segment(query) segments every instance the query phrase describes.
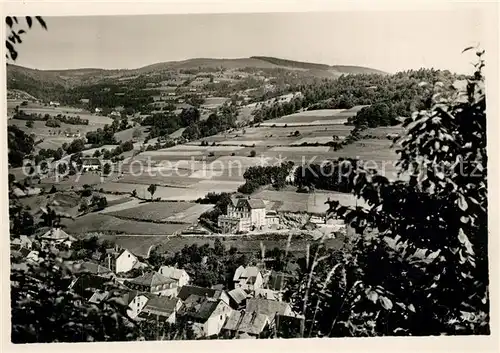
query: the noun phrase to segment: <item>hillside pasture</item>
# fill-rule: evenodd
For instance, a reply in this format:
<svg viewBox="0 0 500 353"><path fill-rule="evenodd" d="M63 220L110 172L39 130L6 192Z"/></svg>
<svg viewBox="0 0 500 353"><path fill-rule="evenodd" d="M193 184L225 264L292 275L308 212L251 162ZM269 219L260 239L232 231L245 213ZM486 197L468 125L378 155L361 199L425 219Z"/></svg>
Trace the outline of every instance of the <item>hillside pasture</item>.
<svg viewBox="0 0 500 353"><path fill-rule="evenodd" d="M135 207L115 212L108 213L106 214L120 218L136 220L155 221L161 221L175 215L180 212L182 212L192 207L193 203L183 202L149 202L140 204Z"/></svg>
<svg viewBox="0 0 500 353"><path fill-rule="evenodd" d="M149 130L151 128L144 126L138 126L140 127L135 127L128 129L120 131L114 134L115 138L118 142L124 142L129 141L134 139L134 134L136 130L141 134L136 138L144 138Z"/></svg>
<svg viewBox="0 0 500 353"><path fill-rule="evenodd" d="M164 219L165 221L170 222L179 222L191 224L197 222L198 218L204 213L212 209L215 205L205 204L193 204L192 206L184 210L178 212Z"/></svg>
<svg viewBox="0 0 500 353"><path fill-rule="evenodd" d="M312 144L316 143L321 144L325 144L334 141L332 136L317 136L315 137L305 137L295 142L291 143L292 147L294 145L308 144ZM339 139L345 138L345 136L339 136Z"/></svg>
<svg viewBox="0 0 500 353"><path fill-rule="evenodd" d="M98 151L102 153L104 149L105 150L111 151L114 149L118 147L118 145L103 145L103 146L95 148L93 148L82 151L82 156L86 157L90 157L93 156L96 151Z"/></svg>
<svg viewBox="0 0 500 353"><path fill-rule="evenodd" d="M179 175L178 176L174 170L170 173L163 171L155 173L156 172L147 173L143 173L139 175L133 175L129 174L121 176L114 181L118 183L133 184L141 184L148 185L155 184L159 186L181 187L189 187L195 184L202 179L189 178Z"/></svg>
<svg viewBox="0 0 500 353"><path fill-rule="evenodd" d="M188 224L176 224L160 223L144 222L121 219L106 214L92 213L78 218L74 220L63 219L62 223L66 227L66 231L70 234L79 235L85 235L86 233L99 232L103 231L126 234L161 235L166 236L174 234L187 228Z"/></svg>
<svg viewBox="0 0 500 353"><path fill-rule="evenodd" d="M261 126L271 126L275 124L278 126L283 126L286 124L290 126L307 125L319 125L323 124L327 125L338 124L343 124L347 118L356 115L356 112L346 112L342 109L324 109L320 110L304 111L288 115L275 119L268 120L262 123Z"/></svg>

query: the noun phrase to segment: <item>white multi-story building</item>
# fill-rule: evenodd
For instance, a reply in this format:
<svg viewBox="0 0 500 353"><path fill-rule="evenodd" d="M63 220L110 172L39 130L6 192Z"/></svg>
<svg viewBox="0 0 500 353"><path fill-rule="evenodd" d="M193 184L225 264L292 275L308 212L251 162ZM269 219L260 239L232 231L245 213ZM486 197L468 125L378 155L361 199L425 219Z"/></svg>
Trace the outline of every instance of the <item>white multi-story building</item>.
<svg viewBox="0 0 500 353"><path fill-rule="evenodd" d="M219 216L218 220L218 224L224 233L230 232L245 231L256 229L260 229L265 226L267 226L268 221L266 217L266 206L263 200L259 199L243 198L237 198L235 199L231 199L231 203L227 207L227 214Z"/></svg>

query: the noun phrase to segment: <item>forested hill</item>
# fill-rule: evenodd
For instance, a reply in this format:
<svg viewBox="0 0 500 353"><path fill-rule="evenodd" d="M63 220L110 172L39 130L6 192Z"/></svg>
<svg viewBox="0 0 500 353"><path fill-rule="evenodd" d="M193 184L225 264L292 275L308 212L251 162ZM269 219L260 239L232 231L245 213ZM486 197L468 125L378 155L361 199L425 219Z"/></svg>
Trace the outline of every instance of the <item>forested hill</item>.
<svg viewBox="0 0 500 353"><path fill-rule="evenodd" d="M320 64L295 61L271 57L254 56L249 58L227 59L203 58L197 58L180 61L162 62L135 69L122 69L110 70L94 68L88 68L64 70L38 70L15 65L7 65L7 85L9 89L20 89L41 98L45 96L44 92L49 90L53 92L61 91L65 88L94 84L104 81L115 81L136 75L157 75L170 70L206 70L210 71L217 70L250 70L254 69L267 70L278 69L304 71L306 75L321 77L337 77L341 74L382 73L381 71L369 68L354 66L331 66Z"/></svg>

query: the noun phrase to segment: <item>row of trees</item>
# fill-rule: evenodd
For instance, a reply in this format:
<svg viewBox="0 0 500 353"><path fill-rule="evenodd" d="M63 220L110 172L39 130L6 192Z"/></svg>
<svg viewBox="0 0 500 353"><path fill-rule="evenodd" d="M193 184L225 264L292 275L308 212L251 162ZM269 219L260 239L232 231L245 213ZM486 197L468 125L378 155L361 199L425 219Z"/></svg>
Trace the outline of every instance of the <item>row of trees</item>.
<svg viewBox="0 0 500 353"><path fill-rule="evenodd" d="M354 159L348 159L341 158L334 160L326 161L320 164L311 164L298 166L295 171L294 176L294 184L300 189L318 189L345 192L350 192L352 186L354 175L354 171L358 168L361 161Z"/></svg>
<svg viewBox="0 0 500 353"><path fill-rule="evenodd" d="M236 127L237 113L236 107L225 105L224 104L217 113L213 113L204 121L193 122L184 130L182 136L190 140L194 140L209 136L211 136L223 131Z"/></svg>
<svg viewBox="0 0 500 353"><path fill-rule="evenodd" d="M197 108L191 107L192 108L183 109L178 115L173 112L163 113L156 113L145 118L141 121L141 125L146 126L151 126L148 138L162 137L168 135L181 128L197 124L200 119L200 113Z"/></svg>
<svg viewBox="0 0 500 353"><path fill-rule="evenodd" d="M13 119L32 121L47 121L46 125L49 126L48 123L50 121L58 121L60 127L60 123L64 123L74 125L88 125L89 123L88 119L83 119L78 116L68 116L61 114L54 116L47 114L43 115L39 113L27 113L23 110L19 110L13 114Z"/></svg>

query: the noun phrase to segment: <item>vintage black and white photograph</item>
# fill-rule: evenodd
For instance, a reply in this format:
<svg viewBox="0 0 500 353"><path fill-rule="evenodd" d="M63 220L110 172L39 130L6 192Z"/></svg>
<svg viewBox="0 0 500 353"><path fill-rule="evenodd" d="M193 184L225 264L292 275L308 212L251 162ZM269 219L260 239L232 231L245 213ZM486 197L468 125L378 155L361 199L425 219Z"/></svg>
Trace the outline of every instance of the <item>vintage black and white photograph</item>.
<svg viewBox="0 0 500 353"><path fill-rule="evenodd" d="M485 39L485 10L458 7L445 10L289 12L66 16L5 14L6 95L10 253L10 341L15 343L205 340L490 335L490 283L488 251L488 172L486 98L486 76L489 54Z"/></svg>

